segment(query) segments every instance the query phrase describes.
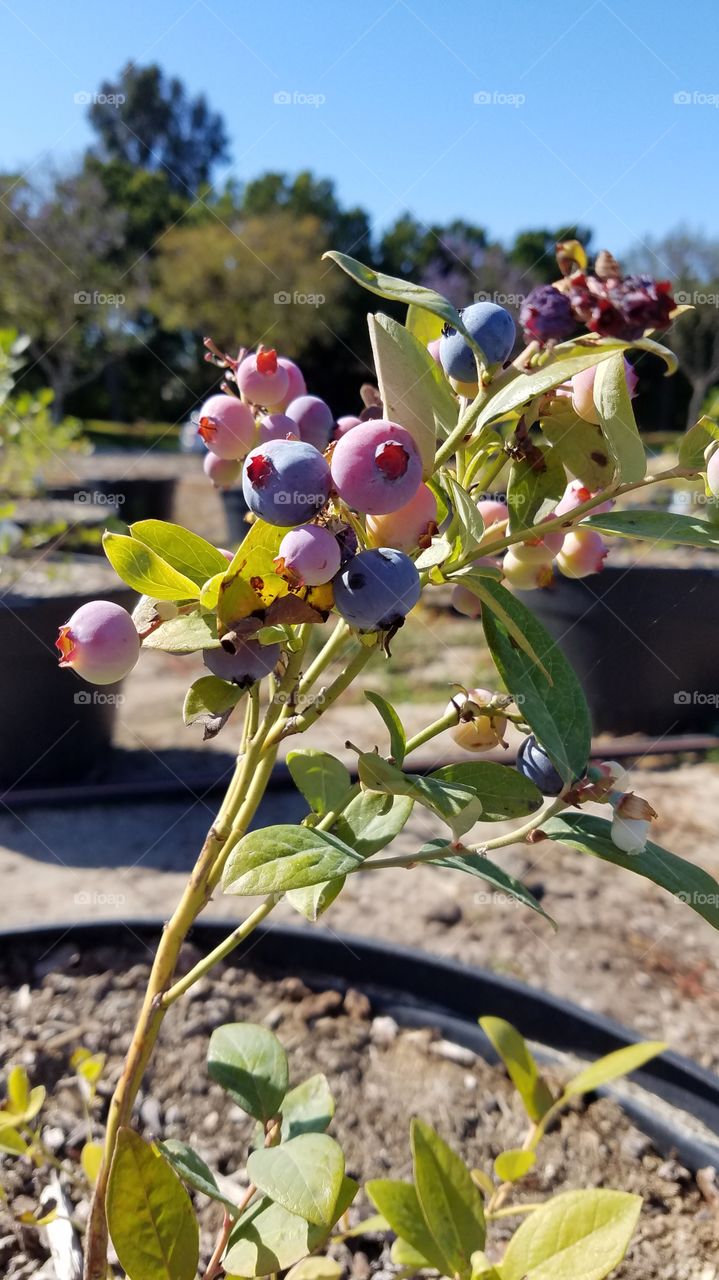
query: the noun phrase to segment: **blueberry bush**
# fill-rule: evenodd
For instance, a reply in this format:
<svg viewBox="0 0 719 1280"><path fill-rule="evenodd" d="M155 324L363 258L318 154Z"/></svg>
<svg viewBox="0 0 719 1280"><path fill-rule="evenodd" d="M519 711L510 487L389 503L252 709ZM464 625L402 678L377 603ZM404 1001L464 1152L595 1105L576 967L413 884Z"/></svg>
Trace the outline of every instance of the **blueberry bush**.
<svg viewBox="0 0 719 1280"><path fill-rule="evenodd" d="M188 529L149 519L104 537L107 556L122 579L143 596L132 618L101 601L88 605L60 631L61 664L96 682L115 681L132 669L144 648L203 655L206 672L188 688L183 717L210 737L238 723L238 753L234 776L157 950L140 1018L110 1108L85 1248L87 1280L105 1280L108 1228L122 1261L127 1199L139 1176L177 1248L151 1265L130 1248L123 1263L130 1280L195 1276L197 1257L191 1208L180 1179L207 1192L213 1177L190 1153L147 1148L131 1129L132 1108L166 1011L284 900L312 922L332 905L349 876L428 863L439 874L477 876L541 913L531 891L500 865L504 846L550 839L653 880L717 926L719 887L705 872L650 841L653 811L615 762L590 763L590 719L582 691L567 661L512 588L543 588L557 571L579 578L601 569L607 535L717 549L717 527L690 516L614 506L616 499L660 481L703 475L716 492L719 428L704 418L682 439L677 465L651 475L631 404L635 378L625 352L652 352L673 372L674 356L651 335L680 317L667 283L623 276L611 255L601 253L590 271L581 244L560 245L560 279L529 294L519 315L528 345L511 363L515 326L503 308L483 302L460 313L438 293L374 271L338 252L328 256L370 293L407 307L405 324L378 312L368 316L379 389L363 388L364 409L339 424L290 360L264 348L232 358L207 339L208 358L222 370L222 385L199 412L199 431L209 450L206 470L216 485L240 484L253 517L236 553L219 550ZM573 1193L558 1206L531 1211L497 1266L483 1258L486 1222L502 1209L508 1186L529 1167L543 1126L556 1107L523 1045L495 1026L535 1126L523 1152L504 1154L497 1186L473 1175L419 1119L412 1134L415 1184L374 1183L368 1189L409 1267L430 1266L444 1275L505 1280L585 1273L579 1262L594 1250L593 1278L606 1275L622 1255L637 1212L619 1192ZM261 1125L259 1143L246 1162L251 1189L244 1204L227 1206L226 1226L207 1274L264 1275L283 1270L319 1248L353 1197L336 1144L324 1133L325 1103L302 1095L303 1122L293 1128L284 1052L267 1030L241 1025L216 1030L210 1045L210 1072ZM370 689L366 696L378 712L376 748L357 752L356 778L327 751L298 747L288 754L289 769L309 808L302 823L249 830L281 745L315 725L371 663L391 659L392 638L424 595L445 586L482 629L498 675L495 690L474 689L471 670L434 721L409 738L396 707ZM262 900L224 942L181 979L175 973L181 945L211 896L218 891ZM468 759L423 774L412 768L416 749L448 728ZM431 811L441 834L407 856L389 849L417 804ZM475 757L501 743L508 722L524 733L515 768ZM508 833L491 836L492 822L520 820ZM589 801L606 805L605 819L582 811ZM561 1235L570 1260L551 1261ZM135 1233L135 1246L152 1239L152 1224Z"/></svg>

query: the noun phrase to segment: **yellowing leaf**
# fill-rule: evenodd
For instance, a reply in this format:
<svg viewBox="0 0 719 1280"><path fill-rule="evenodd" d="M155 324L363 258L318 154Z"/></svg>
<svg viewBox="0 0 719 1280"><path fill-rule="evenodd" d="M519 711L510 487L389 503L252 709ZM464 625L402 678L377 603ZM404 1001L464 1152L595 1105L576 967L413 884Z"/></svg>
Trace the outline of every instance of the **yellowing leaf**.
<svg viewBox="0 0 719 1280"><path fill-rule="evenodd" d="M84 1144L81 1153L81 1166L90 1185L94 1186L98 1176L103 1157L103 1148L102 1144L95 1141L89 1141Z"/></svg>
<svg viewBox="0 0 719 1280"><path fill-rule="evenodd" d="M502 1280L603 1280L624 1257L639 1216L642 1201L639 1196L612 1190L593 1189L567 1192L557 1196L532 1213L520 1226L508 1244L501 1265Z"/></svg>
<svg viewBox="0 0 719 1280"><path fill-rule="evenodd" d="M613 1080L637 1070L647 1062L667 1049L667 1043L648 1041L622 1048L599 1059L572 1078L564 1088L564 1097L577 1096L595 1089Z"/></svg>

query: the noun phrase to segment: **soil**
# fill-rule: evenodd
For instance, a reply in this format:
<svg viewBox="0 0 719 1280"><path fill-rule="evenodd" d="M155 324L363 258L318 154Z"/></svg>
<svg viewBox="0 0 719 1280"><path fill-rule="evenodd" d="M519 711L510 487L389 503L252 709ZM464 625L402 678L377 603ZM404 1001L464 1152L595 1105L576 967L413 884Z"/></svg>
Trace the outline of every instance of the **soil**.
<svg viewBox="0 0 719 1280"><path fill-rule="evenodd" d="M401 1030L386 1016L375 1017L366 997L358 991L310 990L297 975L282 980L227 964L169 1013L138 1105L137 1124L144 1136L187 1140L241 1194L243 1166L254 1125L205 1074L207 1036L218 1024L235 1020L259 1021L276 1031L289 1053L293 1083L321 1070L326 1073L338 1105L331 1130L345 1149L348 1173L358 1179L411 1176L407 1125L415 1112L439 1130L471 1166L489 1170L499 1150L520 1145L527 1126L520 1103L502 1070L424 1030ZM32 957L15 951L0 968L0 1035L7 1062L23 1062L35 1083L44 1083L51 1094L43 1112L46 1138L58 1158L72 1160L87 1135L79 1096L67 1063L77 1045L108 1053L94 1123L103 1120L109 1093L117 1077L148 972L146 954L136 946L122 950L106 948L80 954L67 945L50 955ZM515 1194L518 1201L538 1201L559 1190L587 1186L617 1187L643 1195L644 1209L628 1258L615 1274L618 1280L715 1280L719 1238L719 1204L703 1197L692 1175L672 1159L662 1158L609 1097L578 1103L546 1137L538 1164ZM6 1216L0 1247L6 1280L51 1276L42 1234L31 1228L14 1228ZM356 1280L396 1275L385 1241L373 1235L331 1247L346 1276ZM24 1162L5 1158L3 1176L15 1212L30 1208L42 1179ZM219 1224L218 1208L198 1196L205 1262ZM489 1252L496 1261L515 1223L504 1220L492 1227ZM362 1198L350 1212L353 1225L372 1210ZM79 1222L87 1215L87 1201L80 1194L74 1207ZM188 946L182 961L189 965L198 958ZM557 1086L563 1074L550 1068L548 1078Z"/></svg>

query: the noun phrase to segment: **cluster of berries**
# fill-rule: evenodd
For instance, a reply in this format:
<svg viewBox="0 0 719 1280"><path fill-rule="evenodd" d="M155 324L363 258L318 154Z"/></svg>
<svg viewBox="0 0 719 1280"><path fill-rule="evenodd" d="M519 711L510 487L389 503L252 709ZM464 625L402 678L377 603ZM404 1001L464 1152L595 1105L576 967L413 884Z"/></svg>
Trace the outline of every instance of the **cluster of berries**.
<svg viewBox="0 0 719 1280"><path fill-rule="evenodd" d="M572 336L580 325L601 336L631 341L638 339L648 330L667 328L676 306L670 281L657 281L645 275L623 276L619 265L608 251L602 251L597 257L593 273L584 270L585 261L583 255L578 266L577 257L557 255L564 277L552 284L542 285L532 290L523 303L520 312L520 322L528 339L544 344L563 340Z"/></svg>

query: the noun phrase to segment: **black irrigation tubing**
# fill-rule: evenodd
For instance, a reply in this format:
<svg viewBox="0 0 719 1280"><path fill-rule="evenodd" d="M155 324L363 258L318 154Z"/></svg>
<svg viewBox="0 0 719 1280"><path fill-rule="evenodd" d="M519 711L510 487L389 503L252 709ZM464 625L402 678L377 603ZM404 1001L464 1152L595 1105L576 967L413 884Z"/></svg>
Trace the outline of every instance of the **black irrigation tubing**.
<svg viewBox="0 0 719 1280"><path fill-rule="evenodd" d="M639 1042L640 1038L616 1021L502 975L411 949L349 935L331 934L320 927L262 926L233 953L234 960L278 974L294 973L313 987L360 988L369 996L374 1010L393 1016L399 1024L436 1028L443 1036L494 1062L497 1056L476 1020L483 1015L506 1017L529 1040L541 1045L550 1061L554 1051L592 1059ZM632 1079L647 1092L700 1121L718 1140L710 1143L673 1117L655 1111L645 1100L624 1096L618 1099L625 1112L664 1155L674 1155L692 1172L707 1166L719 1167L719 1076L670 1049L632 1074ZM22 952L41 952L45 962L55 946L76 944L81 949L157 941L164 923L158 919L139 919L126 922L108 921L0 931L0 960L10 969ZM204 953L219 945L236 926L237 920L198 922L189 937Z"/></svg>
<svg viewBox="0 0 719 1280"><path fill-rule="evenodd" d="M146 801L165 801L187 796L188 792L205 796L218 794L226 789L233 763L229 756L227 766L220 776L207 775L185 779L181 776L149 779L145 781L138 777L70 785L0 789L0 808L16 810L38 807L58 807L77 804L104 804L123 803L131 799ZM670 735L656 742L650 738L631 738L605 739L592 744L591 759L628 759L658 755L705 754L719 749L719 735ZM285 762L278 762L273 770L268 788L272 792L295 788ZM517 752L512 748L504 752L485 752L481 759L510 765L514 764ZM425 758L420 769L424 772L461 759L447 754L435 759ZM356 781L356 770L349 770ZM462 755L461 762L466 762L466 755Z"/></svg>

